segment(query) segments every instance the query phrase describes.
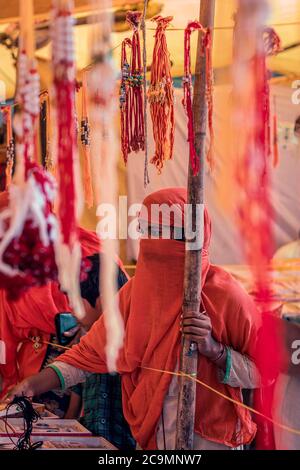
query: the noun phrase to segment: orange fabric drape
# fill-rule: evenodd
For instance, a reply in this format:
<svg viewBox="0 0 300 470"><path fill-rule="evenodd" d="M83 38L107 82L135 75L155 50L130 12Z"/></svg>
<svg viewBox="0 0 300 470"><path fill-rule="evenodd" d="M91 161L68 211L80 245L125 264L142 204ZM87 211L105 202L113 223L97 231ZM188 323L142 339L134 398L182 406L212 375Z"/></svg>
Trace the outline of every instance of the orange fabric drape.
<svg viewBox="0 0 300 470"><path fill-rule="evenodd" d="M120 290L119 302L125 325L125 342L118 359L118 370L122 375L123 408L126 419L137 442L143 449L156 449L156 428L162 409L164 398L172 377L168 374L142 369L146 367L156 369L174 371L178 360L180 349L180 321L183 292L185 245L181 241L162 239L142 239L135 277ZM210 265L208 253L211 232L209 216L205 210L204 243L202 266L202 303L211 319L215 339L221 341L239 351L250 356L255 345L258 322L256 309L252 300L230 275L221 269ZM205 438L234 447L241 444L249 443L254 437L256 428L248 411L213 394L209 391L199 387L197 391L195 431ZM93 372L103 373L107 372L105 351L106 335L103 320L101 317L79 344L60 357L61 360L74 366ZM199 360L198 378L221 392L227 396L240 401L240 390L219 383L215 366L203 356ZM187 192L183 189L167 189L148 196L144 202L147 208L158 201L170 205L174 204L183 211ZM235 433L239 422L241 432Z"/></svg>

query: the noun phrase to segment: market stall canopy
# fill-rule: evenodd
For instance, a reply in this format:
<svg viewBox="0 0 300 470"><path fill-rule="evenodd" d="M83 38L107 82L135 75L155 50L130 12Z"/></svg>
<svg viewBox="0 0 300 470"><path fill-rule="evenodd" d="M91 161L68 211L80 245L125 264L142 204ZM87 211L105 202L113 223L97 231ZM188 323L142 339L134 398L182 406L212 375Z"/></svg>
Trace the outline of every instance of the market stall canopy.
<svg viewBox="0 0 300 470"><path fill-rule="evenodd" d="M284 50L277 57L270 59L269 66L273 72L294 77L300 76L300 0L270 0L271 13L269 21L281 37ZM167 35L169 48L173 65L172 72L174 76L181 76L183 72L183 30L189 20L197 19L199 12L199 0L149 0L149 17L159 14L174 17ZM234 16L236 9L236 0L216 0L216 12L214 50L213 56L214 66L220 72L227 74L232 60L232 49ZM50 81L50 67L51 45L49 39L49 16L51 0L35 0L34 4L36 19L37 55L41 75L42 87L47 87ZM92 14L90 0L76 0L74 12L77 24L75 29L77 65L79 71L90 63L89 30L89 21ZM120 45L123 39L129 34L125 20L126 11L135 8L142 9L143 2L135 0L112 0L115 14L115 22L113 38L113 52L118 66L120 59ZM15 86L15 67L11 52L3 43L0 47L1 60L0 67L0 79L5 83L7 97L13 97ZM9 25L18 21L18 0L0 0L0 34L6 31ZM147 63L151 64L154 39L154 25L148 18L147 25ZM192 54L195 59L196 45L196 33L192 39Z"/></svg>

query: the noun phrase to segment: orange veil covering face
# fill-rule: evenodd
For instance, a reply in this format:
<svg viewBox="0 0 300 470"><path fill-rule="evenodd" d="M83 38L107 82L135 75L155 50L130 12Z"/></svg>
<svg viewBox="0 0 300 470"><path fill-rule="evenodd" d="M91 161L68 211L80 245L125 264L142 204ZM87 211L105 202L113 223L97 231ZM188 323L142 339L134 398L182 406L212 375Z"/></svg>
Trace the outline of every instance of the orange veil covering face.
<svg viewBox="0 0 300 470"><path fill-rule="evenodd" d="M156 449L156 428L162 410L164 398L170 384L172 376L159 372L146 370L145 367L169 371L174 371L178 362L180 350L180 321L183 292L185 245L182 241L162 239L141 239L140 250L135 276L121 290L119 294L120 309L125 323L125 341L118 360L118 369L122 376L122 392L124 413L135 439L143 449ZM214 338L250 356L256 339L256 309L251 299L233 279L230 275L209 263L208 251L211 233L211 224L206 210L204 220L203 281L202 302L212 322ZM243 409L197 385L197 393L195 431L205 438L232 446L250 442L254 435L256 429L247 410ZM103 321L101 317L76 346L59 358L61 360L74 366L96 373L107 373L106 365L105 348L106 335ZM226 395L236 400L241 400L241 389L234 389L218 382L216 367L204 357L199 357L198 378ZM187 196L185 189L169 189L157 192L147 197L143 204L148 208L154 203L177 204L183 214Z"/></svg>
<svg viewBox="0 0 300 470"><path fill-rule="evenodd" d="M36 287L29 289L17 302L11 302L7 301L5 290L0 289L0 340L5 343L5 364L0 364L0 376L2 379L2 393L20 380L39 371L44 359L47 347L45 344L34 350L32 341L28 340L29 337L36 336L42 336L44 340L49 341L50 335L55 333L55 328L54 319L56 314L60 312L71 312L67 297L64 293L60 291L58 283L53 282L41 287ZM100 243L96 233L79 227L78 232L79 240L81 244L82 257L87 257L100 251ZM3 210L8 204L8 192L4 192L0 194L0 210ZM122 269L122 263L118 260L118 263Z"/></svg>

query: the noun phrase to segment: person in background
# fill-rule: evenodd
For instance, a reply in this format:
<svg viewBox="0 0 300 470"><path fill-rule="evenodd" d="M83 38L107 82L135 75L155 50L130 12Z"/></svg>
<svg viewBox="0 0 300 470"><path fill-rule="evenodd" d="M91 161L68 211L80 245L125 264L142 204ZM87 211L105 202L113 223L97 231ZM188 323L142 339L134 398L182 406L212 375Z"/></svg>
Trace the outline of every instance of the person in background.
<svg viewBox="0 0 300 470"><path fill-rule="evenodd" d="M122 403L121 380L119 374L95 374L87 375L85 382L71 388L71 393L70 406L64 418L77 419L82 415L80 421L93 435L102 436L114 445L121 450L126 450L135 449L135 442L131 434L130 429L123 415ZM85 330L88 331L99 316L101 311L101 301L99 291L99 283L100 261L98 253L88 258L92 264L88 277L80 286L86 312ZM128 280L127 275L119 266L117 274L117 284L119 290Z"/></svg>
<svg viewBox="0 0 300 470"><path fill-rule="evenodd" d="M185 253L185 233L179 239L173 235L177 232L174 220L170 219L171 239L161 239L161 221L150 218L152 204L175 206L181 217L180 228L184 227L184 217L187 194L184 188L169 188L149 195L144 202L147 212L146 220L141 220L147 228L140 244L140 251L135 276L119 291L119 306L125 322L125 335L124 346L119 355L117 366L122 378L122 394L124 415L139 446L143 449L175 449L177 407L179 386L177 376L169 374L178 371L182 329L186 337L197 344L199 357L197 378L233 401L242 401L242 389L260 387L260 378L251 352L255 346L259 321L253 301L234 279L220 268L210 264L208 252L211 234L211 225L206 209L204 215L204 244L202 254L202 294L201 311L187 318L182 324L182 309ZM251 442L256 434L256 427L248 410L228 400L197 384L194 448L224 450L236 448ZM70 386L85 381L90 373L107 373L105 348L106 330L101 316L87 334L70 350L65 353L52 365L39 374L29 378L14 388L6 400L24 393L28 395L58 387ZM148 233L156 232L157 236L149 238Z"/></svg>
<svg viewBox="0 0 300 470"><path fill-rule="evenodd" d="M58 313L67 312L72 312L66 295L61 291L57 282L51 282L45 286L30 288L17 302L8 302L5 290L0 289L0 341L5 347L4 359L0 365L0 398L12 387L17 383L47 367L62 353L56 335L55 318ZM102 435L117 446L125 445L129 448L135 445L122 412L120 378L116 376L91 376L88 386L82 387L83 404L85 413L83 419L88 428L97 435ZM85 281L81 283L81 292L86 312L82 326L86 332L99 316L101 312L101 303L99 293L99 258L100 244L98 236L93 232L79 227L78 232L83 258L88 258L91 264L91 268ZM81 411L81 399L74 400L75 394L68 390L61 390L58 389L41 394L36 394L35 401L44 403L47 409L61 418L66 417L78 417ZM117 280L119 289L127 280L127 275L120 260L116 259L118 265ZM8 193L3 191L0 195L0 210L8 205ZM72 342L78 341L80 330ZM73 334L75 332L68 332L64 335Z"/></svg>

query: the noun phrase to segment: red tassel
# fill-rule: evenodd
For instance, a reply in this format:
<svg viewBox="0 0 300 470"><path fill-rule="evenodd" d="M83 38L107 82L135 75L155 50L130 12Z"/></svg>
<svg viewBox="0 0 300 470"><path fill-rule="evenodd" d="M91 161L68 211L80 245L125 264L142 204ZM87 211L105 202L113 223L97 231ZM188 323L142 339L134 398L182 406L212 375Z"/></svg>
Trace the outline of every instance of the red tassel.
<svg viewBox="0 0 300 470"><path fill-rule="evenodd" d="M214 164L214 160L213 156L214 150L214 139L213 116L213 78L212 55L212 32L208 29L203 39L203 46L205 51L206 57L206 94L208 110L208 122L210 137L210 141L209 148L207 156L207 161L212 171Z"/></svg>
<svg viewBox="0 0 300 470"><path fill-rule="evenodd" d="M129 136L129 116L128 112L129 88L129 84L130 66L127 57L126 48L127 46L132 47L131 40L128 38L122 42L121 63L121 68L122 74L120 90L120 101L121 123L121 147L123 158L126 165L128 158L128 154L130 153Z"/></svg>
<svg viewBox="0 0 300 470"><path fill-rule="evenodd" d="M83 152L83 181L85 201L88 208L91 208L93 205L93 194L92 183L91 170L90 147L90 130L88 118L87 105L87 80L86 73L84 73L82 83L82 106L81 129L81 140Z"/></svg>
<svg viewBox="0 0 300 470"><path fill-rule="evenodd" d="M128 69L125 61L126 57L126 45L130 44L128 40L124 41L122 47L122 80L120 92L121 98L121 134L123 158L126 164L129 153L144 150L145 140L144 111L144 101L143 78L139 30L141 18L141 12L128 12L126 18L128 22L133 28L133 35L131 41L131 59L130 65L127 78L125 68ZM122 101L125 95L126 103L122 110Z"/></svg>
<svg viewBox="0 0 300 470"><path fill-rule="evenodd" d="M212 168L212 151L214 138L213 125L213 88L211 52L212 46L211 34L210 30L206 30L198 21L188 23L184 33L184 74L183 81L184 95L183 104L187 114L188 120L188 137L190 156L190 162L193 173L193 175L197 175L199 171L200 159L195 150L194 131L193 113L192 106L192 86L191 62L190 51L190 39L191 33L195 30L199 30L204 33L203 40L203 52L206 56L206 81L206 96L208 108L208 121L210 132L210 148L207 156L207 160Z"/></svg>
<svg viewBox="0 0 300 470"><path fill-rule="evenodd" d="M164 18L160 16L156 16L151 20L157 22L157 28L155 36L155 41L151 71L151 84L148 93L148 97L150 105L151 116L153 125L153 133L155 144L155 154L151 161L156 167L160 174L165 160L172 159L174 143L174 132L175 128L174 113L174 93L171 72L171 68L170 55L167 46L165 31L173 17L168 17Z"/></svg>

